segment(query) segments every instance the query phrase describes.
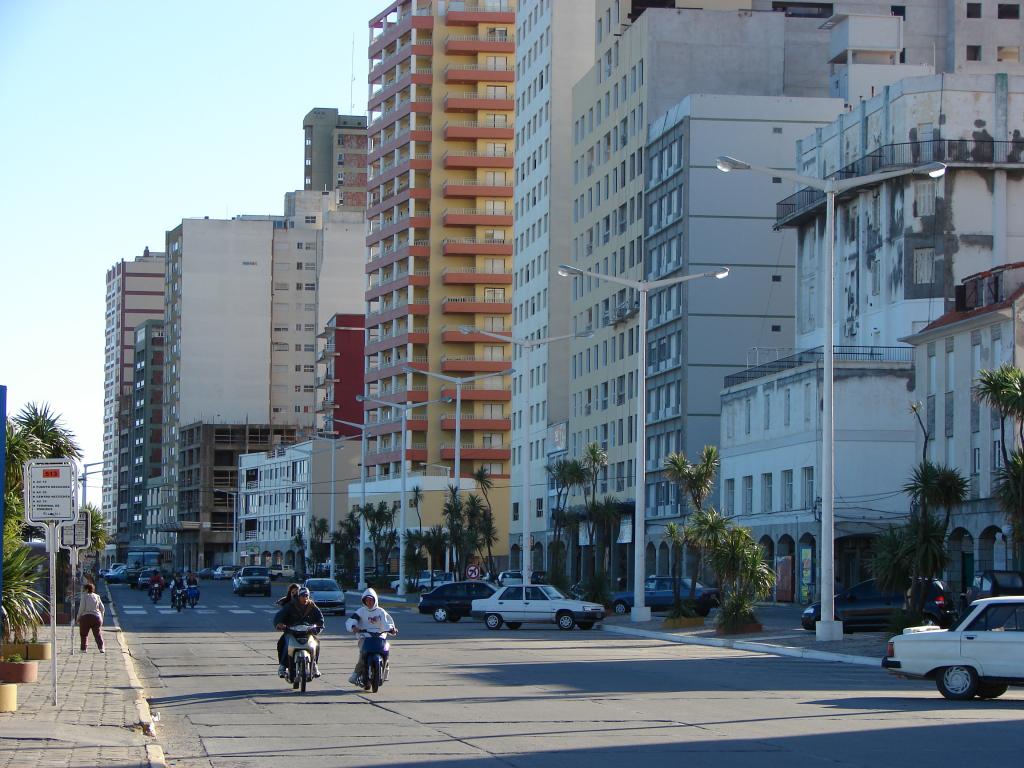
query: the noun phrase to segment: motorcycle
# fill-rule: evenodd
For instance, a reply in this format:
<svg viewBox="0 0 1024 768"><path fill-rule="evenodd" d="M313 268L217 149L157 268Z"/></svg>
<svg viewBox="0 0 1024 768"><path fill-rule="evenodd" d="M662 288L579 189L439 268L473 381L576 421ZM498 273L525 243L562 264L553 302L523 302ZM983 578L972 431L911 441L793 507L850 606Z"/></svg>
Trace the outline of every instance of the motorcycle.
<svg viewBox="0 0 1024 768"><path fill-rule="evenodd" d="M187 586L187 599L189 607L195 608L199 600L200 592L199 587L194 585Z"/></svg>
<svg viewBox="0 0 1024 768"><path fill-rule="evenodd" d="M163 587L158 584L154 584L150 586L149 595L153 602L155 604L159 602L162 595Z"/></svg>
<svg viewBox="0 0 1024 768"><path fill-rule="evenodd" d="M304 692L309 681L313 679L313 664L317 655L318 642L315 636L323 629L315 625L301 624L292 626L286 628L287 679L292 685L293 689L299 689Z"/></svg>
<svg viewBox="0 0 1024 768"><path fill-rule="evenodd" d="M378 632L364 631L364 635L361 653L363 654L365 661L365 671L361 681L364 690L370 690L375 694L388 678L389 672L389 657L390 647L387 637L389 631Z"/></svg>
<svg viewBox="0 0 1024 768"><path fill-rule="evenodd" d="M173 588L171 596L171 607L175 609L179 612L185 607L186 601L186 589L182 588Z"/></svg>

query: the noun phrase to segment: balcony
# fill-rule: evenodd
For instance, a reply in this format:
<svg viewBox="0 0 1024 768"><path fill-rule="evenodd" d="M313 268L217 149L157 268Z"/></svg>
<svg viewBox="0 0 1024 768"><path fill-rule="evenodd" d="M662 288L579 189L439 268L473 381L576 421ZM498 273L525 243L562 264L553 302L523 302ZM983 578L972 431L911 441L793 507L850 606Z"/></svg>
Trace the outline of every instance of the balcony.
<svg viewBox="0 0 1024 768"><path fill-rule="evenodd" d="M414 70L409 70L401 73L396 77L388 81L380 83L381 87L371 94L368 101L368 109L372 111L378 109L382 103L414 84L428 86L432 85L433 72L432 68L418 68Z"/></svg>
<svg viewBox="0 0 1024 768"><path fill-rule="evenodd" d="M497 418L491 418L464 416L461 420L461 431L475 430L488 431L507 431L511 429L511 419L503 417ZM443 414L441 421L441 430L454 432L456 428L456 421L454 413Z"/></svg>
<svg viewBox="0 0 1024 768"><path fill-rule="evenodd" d="M399 433L401 429L401 417L378 421L369 426L367 430L368 436L378 436ZM407 422L407 428L409 432L426 432L428 424L426 418L409 418Z"/></svg>
<svg viewBox="0 0 1024 768"><path fill-rule="evenodd" d="M428 153L418 153L414 156L407 155L389 160L385 160L375 167L371 167L372 174L368 175L367 183L370 188L376 187L389 181L411 170L430 170L432 156Z"/></svg>
<svg viewBox="0 0 1024 768"><path fill-rule="evenodd" d="M371 246L387 238L408 230L417 228L426 229L430 228L430 210L417 210L410 214L406 212L392 218L383 220L370 221L368 226L367 245Z"/></svg>
<svg viewBox="0 0 1024 768"><path fill-rule="evenodd" d="M515 24L515 3L505 0L450 0L446 6L445 23L450 26L457 26L461 25L472 26L484 24Z"/></svg>
<svg viewBox="0 0 1024 768"><path fill-rule="evenodd" d="M389 70L406 60L413 55L430 57L433 53L433 41L429 39L417 39L415 44L411 41L399 44L394 50L384 53L382 58L376 63L371 66L368 77L368 82L375 82L382 77Z"/></svg>
<svg viewBox="0 0 1024 768"><path fill-rule="evenodd" d="M389 212L395 207L407 204L411 201L429 201L431 194L430 188L425 186L421 187L411 186L408 182L403 180L396 190L389 181L388 188L378 202L368 201L366 216L370 218Z"/></svg>
<svg viewBox="0 0 1024 768"><path fill-rule="evenodd" d="M463 443L461 447L461 459L503 461L511 459L511 449L509 445L503 444L487 446L479 446ZM454 460L455 456L455 443L440 445L441 455L442 460Z"/></svg>
<svg viewBox="0 0 1024 768"><path fill-rule="evenodd" d="M442 272L442 283L446 285L488 284L493 285L512 285L513 277L511 271L491 271L472 268L445 268Z"/></svg>
<svg viewBox="0 0 1024 768"><path fill-rule="evenodd" d="M397 462L401 460L401 455L402 451L400 445L395 447L367 453L367 463L378 464ZM405 449L405 457L407 461L427 462L427 448L425 442L414 442Z"/></svg>
<svg viewBox="0 0 1024 768"><path fill-rule="evenodd" d="M463 334L458 326L452 327L442 326L442 341L448 343L495 343L496 340L491 336L480 333L473 333ZM511 331L495 331L493 332L502 335L507 335L511 339Z"/></svg>
<svg viewBox="0 0 1024 768"><path fill-rule="evenodd" d="M477 297L445 297L442 303L442 312L446 314L511 314L512 310L511 302L505 299Z"/></svg>
<svg viewBox="0 0 1024 768"><path fill-rule="evenodd" d="M432 126L428 124L423 124L397 130L393 135L386 137L381 134L376 134L374 147L367 154L367 162L371 164L411 141L415 141L428 144L432 138Z"/></svg>
<svg viewBox="0 0 1024 768"><path fill-rule="evenodd" d="M365 354L374 354L410 344L427 344L429 339L429 332L426 325L416 325L411 333L404 329L383 333L367 342L365 349Z"/></svg>
<svg viewBox="0 0 1024 768"><path fill-rule="evenodd" d="M921 165L938 161L953 167L979 167L992 168L1005 165L1020 166L1024 161L1021 144L1010 141L987 141L938 139L934 140L884 145L827 177L843 180L904 168L908 170ZM815 189L804 188L777 203L775 228L796 226L810 216L816 215L818 208L824 206L825 194ZM849 195L856 195L862 188L849 191Z"/></svg>
<svg viewBox="0 0 1024 768"><path fill-rule="evenodd" d="M511 401L511 389L504 389L498 384L503 377L494 377L483 382L461 386L461 398L462 402L473 401ZM450 397L454 399L456 395L454 386L447 386L442 389L442 397Z"/></svg>
<svg viewBox="0 0 1024 768"><path fill-rule="evenodd" d="M399 404L409 402L426 402L428 398L428 391L425 389L407 389L395 387L383 387L378 390L377 394L370 393L370 396L392 403ZM367 402L363 402L364 410L374 410L384 407L375 403Z"/></svg>
<svg viewBox="0 0 1024 768"><path fill-rule="evenodd" d="M476 169L480 168L491 169L512 169L514 164L514 156L510 154L502 154L484 153L466 150L448 152L443 155L442 161L444 169ZM503 196L511 196L510 192Z"/></svg>
<svg viewBox="0 0 1024 768"><path fill-rule="evenodd" d="M425 301L415 301L411 302L403 302L384 307L377 311L366 313L365 322L367 327L379 325L401 317L416 316L424 316L429 314L429 303Z"/></svg>
<svg viewBox="0 0 1024 768"><path fill-rule="evenodd" d="M468 140L493 139L510 140L514 139L514 127L510 124L500 123L492 121L450 121L444 124L443 131L445 140Z"/></svg>
<svg viewBox="0 0 1024 768"><path fill-rule="evenodd" d="M495 227L511 227L513 223L513 216L511 211L468 208L463 209L457 208L445 209L442 215L442 222L444 226L472 226Z"/></svg>
<svg viewBox="0 0 1024 768"><path fill-rule="evenodd" d="M489 66L454 64L450 64L444 68L444 76L446 84L474 84L482 82L505 82L510 83L514 81L514 68L505 66Z"/></svg>
<svg viewBox="0 0 1024 768"><path fill-rule="evenodd" d="M415 28L419 30L433 30L434 22L432 7L415 8L398 17L394 22L388 22L382 19L371 20L371 27L376 35L371 39L368 50L368 56L373 57L379 55L383 50Z"/></svg>
<svg viewBox="0 0 1024 768"><path fill-rule="evenodd" d="M513 256L513 245L511 241L489 239L485 238L454 238L442 240L442 254L446 256L469 255L486 255Z"/></svg>
<svg viewBox="0 0 1024 768"><path fill-rule="evenodd" d="M412 241L412 243L406 242L381 248L378 254L367 261L365 268L365 273L372 273L410 257L426 259L430 257L430 243L428 239Z"/></svg>
<svg viewBox="0 0 1024 768"><path fill-rule="evenodd" d="M508 370L511 366L511 360L498 360L482 358L471 355L447 355L441 357L441 372L497 372ZM495 343L500 344L495 340L491 340Z"/></svg>
<svg viewBox="0 0 1024 768"><path fill-rule="evenodd" d="M377 299L393 291L403 289L410 286L427 287L430 282L430 274L428 270L417 270L411 274L406 271L399 272L390 277L383 279L377 284L371 283L365 294L365 299L368 301Z"/></svg>
<svg viewBox="0 0 1024 768"><path fill-rule="evenodd" d="M491 95L474 91L453 92L446 95L444 101L444 110L448 112L475 112L483 110L498 111L512 111L514 107L514 98L509 95Z"/></svg>
<svg viewBox="0 0 1024 768"><path fill-rule="evenodd" d="M507 53L511 54L515 52L515 46L514 35L510 32L506 33L500 32L498 34L476 35L449 35L444 40L444 49L446 54Z"/></svg>
<svg viewBox="0 0 1024 768"><path fill-rule="evenodd" d="M512 182L502 184L472 179L447 181L443 186L443 195L448 198L506 197L512 197Z"/></svg>
<svg viewBox="0 0 1024 768"><path fill-rule="evenodd" d="M368 367L364 379L367 383L399 375L404 375L406 366L418 370L425 371L429 369L428 361L425 356L415 356L410 359L402 359L371 363Z"/></svg>

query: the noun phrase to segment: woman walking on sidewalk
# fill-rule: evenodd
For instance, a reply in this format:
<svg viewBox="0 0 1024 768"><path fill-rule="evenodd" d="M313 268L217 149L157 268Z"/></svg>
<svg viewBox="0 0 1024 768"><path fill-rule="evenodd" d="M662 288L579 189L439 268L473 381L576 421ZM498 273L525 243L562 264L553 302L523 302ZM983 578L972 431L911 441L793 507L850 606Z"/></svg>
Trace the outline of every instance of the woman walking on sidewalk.
<svg viewBox="0 0 1024 768"><path fill-rule="evenodd" d="M87 648L87 639L91 629L100 653L104 653L104 643L101 629L104 615L104 606L99 595L95 593L95 586L91 583L85 583L77 618L80 630L81 644L81 651L85 652Z"/></svg>

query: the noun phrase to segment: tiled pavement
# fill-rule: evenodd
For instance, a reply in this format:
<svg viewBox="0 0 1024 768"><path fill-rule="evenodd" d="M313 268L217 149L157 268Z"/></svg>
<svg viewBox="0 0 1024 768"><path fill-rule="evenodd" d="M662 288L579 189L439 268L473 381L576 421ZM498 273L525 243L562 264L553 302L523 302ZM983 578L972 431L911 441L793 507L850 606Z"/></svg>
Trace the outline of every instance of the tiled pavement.
<svg viewBox="0 0 1024 768"><path fill-rule="evenodd" d="M155 742L142 733L136 703L136 689L131 685L126 667L127 656L122 654L120 632L105 627L106 654L100 654L91 642L88 652L71 655L72 643L69 627L58 628L58 682L56 707L52 704L51 665L49 661L39 663L39 679L37 683L18 686L18 712L0 714L0 768L147 768L163 763L149 758L160 754L151 750Z"/></svg>

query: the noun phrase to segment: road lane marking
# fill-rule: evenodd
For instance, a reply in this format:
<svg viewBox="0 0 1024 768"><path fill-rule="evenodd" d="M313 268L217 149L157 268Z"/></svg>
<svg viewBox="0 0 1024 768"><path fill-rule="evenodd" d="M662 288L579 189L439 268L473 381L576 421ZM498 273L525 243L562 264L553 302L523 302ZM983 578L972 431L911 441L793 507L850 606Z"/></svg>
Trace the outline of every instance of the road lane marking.
<svg viewBox="0 0 1024 768"><path fill-rule="evenodd" d="M196 611L197 613L206 615L215 613L215 611L211 609L197 609Z"/></svg>
<svg viewBox="0 0 1024 768"><path fill-rule="evenodd" d="M231 614L251 614L254 612L247 609L230 609Z"/></svg>

